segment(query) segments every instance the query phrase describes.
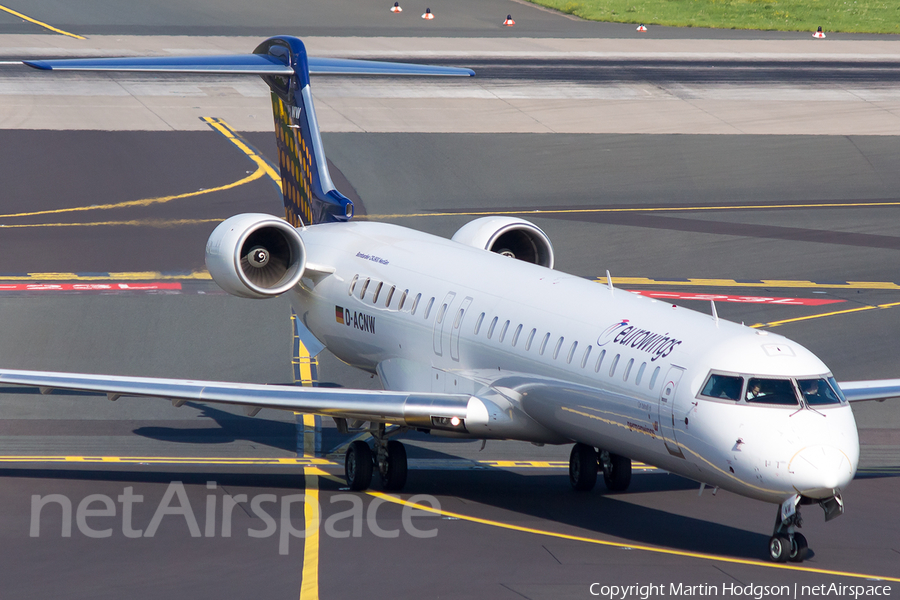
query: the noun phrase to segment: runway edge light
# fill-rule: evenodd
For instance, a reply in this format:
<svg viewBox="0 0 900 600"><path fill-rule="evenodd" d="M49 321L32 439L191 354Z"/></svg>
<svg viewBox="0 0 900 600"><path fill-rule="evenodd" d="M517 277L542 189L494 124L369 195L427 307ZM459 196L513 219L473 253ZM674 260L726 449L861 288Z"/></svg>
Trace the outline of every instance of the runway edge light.
<svg viewBox="0 0 900 600"><path fill-rule="evenodd" d="M813 35L814 38L822 39L826 37L821 26L819 26L816 31Z"/></svg>
<svg viewBox="0 0 900 600"><path fill-rule="evenodd" d="M395 2L393 6L391 7L390 11L393 13L398 13L402 12L402 8L400 7L399 2Z"/></svg>
<svg viewBox="0 0 900 600"><path fill-rule="evenodd" d="M504 20L503 25L506 26L511 27L515 25L515 21L512 19L511 15L507 15L506 19Z"/></svg>
<svg viewBox="0 0 900 600"><path fill-rule="evenodd" d="M434 19L434 16L430 8L426 8L426 12L423 14L421 18L426 20L430 20Z"/></svg>
<svg viewBox="0 0 900 600"><path fill-rule="evenodd" d="M640 24L636 29L636 31L641 32L646 32L647 30L646 26L644 24Z"/></svg>

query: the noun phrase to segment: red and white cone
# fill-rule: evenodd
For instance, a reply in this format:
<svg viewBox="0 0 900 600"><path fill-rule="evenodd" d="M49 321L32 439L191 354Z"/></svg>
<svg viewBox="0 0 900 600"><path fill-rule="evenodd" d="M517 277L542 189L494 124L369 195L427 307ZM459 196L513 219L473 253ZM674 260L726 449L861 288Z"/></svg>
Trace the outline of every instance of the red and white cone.
<svg viewBox="0 0 900 600"><path fill-rule="evenodd" d="M430 9L431 8L426 8L426 12L423 14L421 18L427 20L433 20L434 16Z"/></svg>
<svg viewBox="0 0 900 600"><path fill-rule="evenodd" d="M507 26L511 27L515 25L515 21L512 19L511 15L508 15L503 23L504 26Z"/></svg>
<svg viewBox="0 0 900 600"><path fill-rule="evenodd" d="M819 26L817 30L813 35L814 38L817 38L822 39L826 37L823 31L821 26Z"/></svg>
<svg viewBox="0 0 900 600"><path fill-rule="evenodd" d="M641 32L646 32L647 30L646 26L644 24L640 24L637 28L636 31Z"/></svg>
<svg viewBox="0 0 900 600"><path fill-rule="evenodd" d="M393 13L398 13L402 12L402 8L400 7L399 2L395 2L393 6L390 10Z"/></svg>

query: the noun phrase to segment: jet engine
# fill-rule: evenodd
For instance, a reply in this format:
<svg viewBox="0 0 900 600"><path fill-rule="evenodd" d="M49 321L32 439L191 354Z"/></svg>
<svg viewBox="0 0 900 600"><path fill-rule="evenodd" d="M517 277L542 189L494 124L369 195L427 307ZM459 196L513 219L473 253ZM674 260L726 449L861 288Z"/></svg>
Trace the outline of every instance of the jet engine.
<svg viewBox="0 0 900 600"><path fill-rule="evenodd" d="M460 243L488 250L503 255L553 269L554 264L554 255L552 245L547 235L539 228L531 222L518 218L502 216L491 216L475 219L460 228L451 239Z"/></svg>
<svg viewBox="0 0 900 600"><path fill-rule="evenodd" d="M300 280L305 269L306 253L302 239L295 228L283 220L271 215L253 213L236 215L222 222L211 234L206 247L206 265L214 281L225 291L236 296L255 299L275 297L294 287Z"/></svg>

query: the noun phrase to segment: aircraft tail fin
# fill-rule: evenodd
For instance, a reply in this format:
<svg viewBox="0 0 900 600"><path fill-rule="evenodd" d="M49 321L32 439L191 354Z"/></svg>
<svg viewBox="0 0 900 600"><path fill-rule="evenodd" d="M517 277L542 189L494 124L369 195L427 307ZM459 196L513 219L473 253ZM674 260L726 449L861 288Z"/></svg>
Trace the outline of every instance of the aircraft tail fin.
<svg viewBox="0 0 900 600"><path fill-rule="evenodd" d="M469 69L371 61L328 58L309 58L302 40L291 36L276 36L264 41L250 55L220 56L117 58L111 59L70 59L23 61L27 66L47 70L112 71L260 75L270 88L274 117L286 219L294 226L349 220L353 215L353 203L336 189L330 176L309 85L309 74L358 75L471 76L475 73Z"/></svg>

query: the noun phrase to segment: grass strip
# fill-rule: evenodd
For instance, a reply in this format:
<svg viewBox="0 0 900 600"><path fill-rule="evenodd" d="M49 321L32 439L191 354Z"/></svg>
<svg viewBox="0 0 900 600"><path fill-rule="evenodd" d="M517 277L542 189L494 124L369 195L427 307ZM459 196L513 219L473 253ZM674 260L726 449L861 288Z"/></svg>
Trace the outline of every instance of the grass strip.
<svg viewBox="0 0 900 600"><path fill-rule="evenodd" d="M900 33L900 2L883 0L530 0L531 2L588 20L668 26L791 31L814 31L821 25L825 32L885 33Z"/></svg>

